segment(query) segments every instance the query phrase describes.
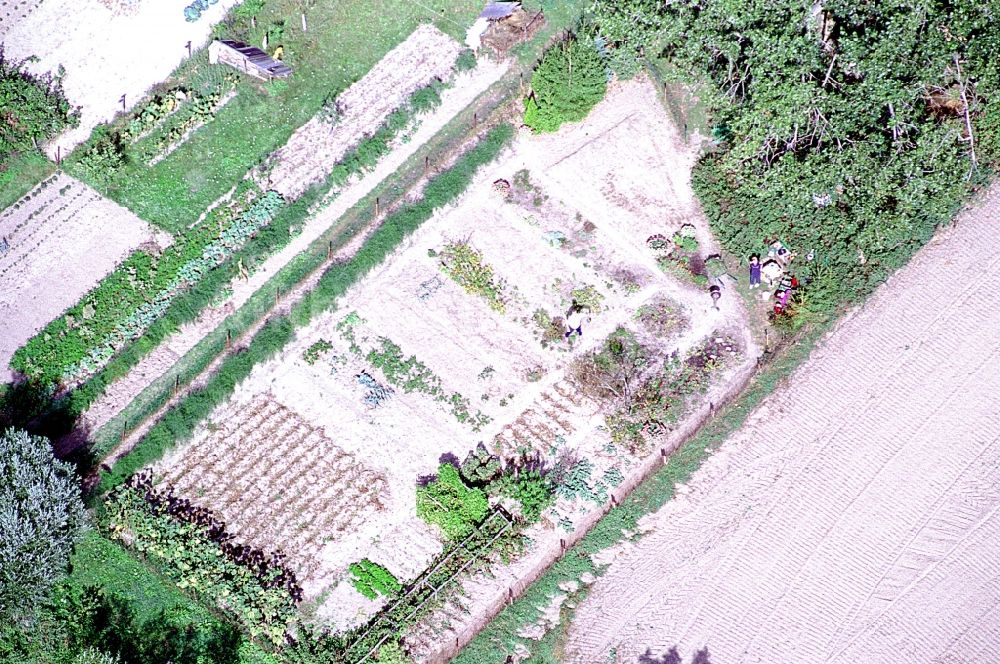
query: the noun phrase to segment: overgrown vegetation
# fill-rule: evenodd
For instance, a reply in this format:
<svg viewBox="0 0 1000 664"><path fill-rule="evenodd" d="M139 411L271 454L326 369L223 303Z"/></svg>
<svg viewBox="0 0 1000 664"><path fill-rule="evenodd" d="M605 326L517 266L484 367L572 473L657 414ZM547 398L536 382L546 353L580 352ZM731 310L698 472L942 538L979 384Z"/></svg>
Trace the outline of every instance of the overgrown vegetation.
<svg viewBox="0 0 1000 664"><path fill-rule="evenodd" d="M460 476L457 468L449 463L442 463L438 470L437 476L424 486L417 488L416 507L418 516L433 525L439 526L447 538L455 540L464 538L472 532L475 527L485 519L488 509L488 502L485 492L480 489L466 485Z"/></svg>
<svg viewBox="0 0 1000 664"><path fill-rule="evenodd" d="M15 61L8 59L0 45L0 168L5 168L8 161L21 153L37 152L38 144L68 128L76 126L79 120L79 110L72 107L66 97L62 84L63 72L62 67L55 75L49 74L39 76L28 73L25 68L28 61Z"/></svg>
<svg viewBox="0 0 1000 664"><path fill-rule="evenodd" d="M784 1L764 4L738 0L712 2L597 1L590 16L620 62L638 63L642 54L664 57L702 87L700 94L709 104L714 118L713 137L720 148L702 159L693 173L694 186L718 238L731 253L744 257L777 238L798 255L793 266L810 297L799 309L822 312L866 293L907 260L954 213L971 187L976 186L1000 155L1000 65L995 55L1000 47L1000 27L989 7L969 0L945 3L864 4L839 0L824 3L815 14L807 4Z"/></svg>
<svg viewBox="0 0 1000 664"><path fill-rule="evenodd" d="M490 308L502 314L506 308L504 293L505 287L503 281L496 278L492 266L484 262L482 254L467 241L447 243L439 253L441 270L465 290L486 300Z"/></svg>
<svg viewBox="0 0 1000 664"><path fill-rule="evenodd" d="M531 94L525 101L524 123L538 132L554 132L564 123L582 120L604 96L607 83L606 66L593 41L582 35L572 35L552 46L546 51L531 77Z"/></svg>

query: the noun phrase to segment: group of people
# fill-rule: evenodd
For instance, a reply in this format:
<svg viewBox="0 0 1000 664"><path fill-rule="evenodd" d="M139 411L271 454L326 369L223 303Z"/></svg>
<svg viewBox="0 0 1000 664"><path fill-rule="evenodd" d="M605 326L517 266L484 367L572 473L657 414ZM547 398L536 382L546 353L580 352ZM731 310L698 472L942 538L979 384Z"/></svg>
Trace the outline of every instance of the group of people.
<svg viewBox="0 0 1000 664"><path fill-rule="evenodd" d="M770 287L776 287L773 292L774 302L773 311L776 316L785 312L799 284L797 278L787 269L795 255L788 251L780 241L775 241L769 246L767 258L762 261L761 256L756 253L749 255L749 276L751 289L761 288L762 280ZM771 298L771 293L765 292L763 299Z"/></svg>

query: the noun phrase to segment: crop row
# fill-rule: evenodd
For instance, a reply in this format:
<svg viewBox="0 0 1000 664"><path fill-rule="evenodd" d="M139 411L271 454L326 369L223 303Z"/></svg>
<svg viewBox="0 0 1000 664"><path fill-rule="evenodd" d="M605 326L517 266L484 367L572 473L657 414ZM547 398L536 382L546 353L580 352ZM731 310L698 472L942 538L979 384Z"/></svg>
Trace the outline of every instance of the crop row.
<svg viewBox="0 0 1000 664"><path fill-rule="evenodd" d="M10 367L28 376L50 384L89 377L108 362L116 351L142 335L166 310L177 295L199 281L210 270L220 265L273 219L283 204L283 199L275 192L262 193L246 180L229 204L216 207L198 227L177 237L172 245L158 255L144 250L137 250L62 316L50 323L14 354Z"/></svg>

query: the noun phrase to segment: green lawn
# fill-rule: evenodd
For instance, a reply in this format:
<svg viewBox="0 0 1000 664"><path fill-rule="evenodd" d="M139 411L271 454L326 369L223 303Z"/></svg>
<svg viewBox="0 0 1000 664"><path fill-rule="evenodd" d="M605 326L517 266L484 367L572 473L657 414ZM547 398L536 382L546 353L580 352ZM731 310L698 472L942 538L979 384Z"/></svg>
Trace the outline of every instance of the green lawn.
<svg viewBox="0 0 1000 664"><path fill-rule="evenodd" d="M27 193L37 184L55 170L55 164L38 152L29 152L10 159L0 167L0 210L5 209Z"/></svg>
<svg viewBox="0 0 1000 664"><path fill-rule="evenodd" d="M217 26L216 33L260 45L264 32L284 20L280 41L272 37L270 49L279 42L285 48L284 60L295 70L290 79L265 85L242 76L237 96L219 111L214 120L196 131L184 145L150 169L143 163L132 163L123 168L108 189L108 194L144 219L172 232L194 223L206 207L231 188L246 172L286 141L293 131L311 118L326 101L359 79L393 47L405 39L421 22L430 21L460 41L482 6L482 0L382 0L377 3L361 0L316 3L307 10L308 32L302 33L298 0L268 0L254 30L239 20ZM206 49L201 51L179 68L158 90L180 86L194 90L205 90L216 84L228 67L208 65ZM83 147L72 156L78 158Z"/></svg>
<svg viewBox="0 0 1000 664"><path fill-rule="evenodd" d="M110 593L127 599L130 606L134 608L140 621L145 621L155 617L162 611L177 608L183 608L199 621L216 621L215 616L204 607L186 596L173 584L161 579L119 545L105 538L96 529L87 532L71 558L70 584L80 588L90 585L103 587Z"/></svg>

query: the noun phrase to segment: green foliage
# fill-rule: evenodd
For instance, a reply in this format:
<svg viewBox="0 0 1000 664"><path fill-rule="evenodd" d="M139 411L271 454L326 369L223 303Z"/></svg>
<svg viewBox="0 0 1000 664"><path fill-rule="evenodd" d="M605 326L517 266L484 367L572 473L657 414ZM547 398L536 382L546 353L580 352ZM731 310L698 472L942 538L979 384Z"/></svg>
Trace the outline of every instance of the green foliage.
<svg viewBox="0 0 1000 664"><path fill-rule="evenodd" d="M374 661L378 664L411 664L412 660L407 656L398 642L390 641L379 648Z"/></svg>
<svg viewBox="0 0 1000 664"><path fill-rule="evenodd" d="M540 132L552 132L558 130L562 123L582 120L597 103L604 97L607 81L605 66L593 42L583 38L569 37L546 50L531 78L532 95L526 100L524 122L533 129Z"/></svg>
<svg viewBox="0 0 1000 664"><path fill-rule="evenodd" d="M375 599L380 595L391 597L397 594L402 590L402 586L393 574L383 566L373 562L366 558L357 563L349 564L349 571L352 575L351 583L361 594L370 599Z"/></svg>
<svg viewBox="0 0 1000 664"><path fill-rule="evenodd" d="M438 525L448 539L460 539L470 534L478 524L482 523L487 514L488 506L486 495L481 489L470 487L463 482L457 469L449 463L440 465L437 477L426 486L417 488L417 515L431 524Z"/></svg>
<svg viewBox="0 0 1000 664"><path fill-rule="evenodd" d="M140 250L135 252L62 316L49 324L16 351L11 361L12 368L34 379L52 383L89 376L109 361L117 350L140 337L167 310L175 297L201 280L206 273L223 264L255 234L275 217L284 202L280 195L272 191L257 195L245 186L231 205L218 207L195 229L175 239L174 243L159 255Z"/></svg>
<svg viewBox="0 0 1000 664"><path fill-rule="evenodd" d="M456 71L461 72L468 71L472 69L476 66L477 62L475 54L471 49L466 48L460 52L455 64Z"/></svg>
<svg viewBox="0 0 1000 664"><path fill-rule="evenodd" d="M245 0L232 9L231 15L234 19L249 22L250 19L260 15L264 8L265 4L265 0Z"/></svg>
<svg viewBox="0 0 1000 664"><path fill-rule="evenodd" d="M521 471L516 469L503 475L489 487L488 492L516 501L519 505L521 518L528 524L537 522L543 511L553 504L555 497L554 488L549 480L539 470L527 470Z"/></svg>
<svg viewBox="0 0 1000 664"><path fill-rule="evenodd" d="M333 344L327 340L323 339L320 339L308 347L303 353L303 358L308 365L313 365L327 352L333 348Z"/></svg>
<svg viewBox="0 0 1000 664"><path fill-rule="evenodd" d="M9 429L0 434L0 554L0 619L4 622L28 622L38 603L46 597L53 584L64 574L72 548L79 539L85 526L85 518L79 485L72 466L54 459L50 443L44 438L30 435L23 431Z"/></svg>
<svg viewBox="0 0 1000 664"><path fill-rule="evenodd" d="M286 629L295 612L295 602L283 586L259 577L251 567L238 564L223 553L219 544L211 540L206 528L172 518L163 508L154 506L146 500L141 489L125 484L112 492L104 503L101 525L112 539L125 543L157 568L180 588L196 595L235 616L253 638L262 638L276 645L283 644Z"/></svg>
<svg viewBox="0 0 1000 664"><path fill-rule="evenodd" d="M17 154L35 150L35 144L54 136L66 128L76 126L79 119L79 110L72 107L67 99L62 86L62 70L55 78L51 75L37 76L29 73L23 68L27 61L11 61L5 57L4 50L0 46L0 166Z"/></svg>
<svg viewBox="0 0 1000 664"><path fill-rule="evenodd" d="M983 4L968 0L942 4L825 2L820 13L812 14L809 6L795 2L755 3L744 0L658 3L651 0L595 3L592 20L611 46L637 55L640 50L662 52L694 81L707 81L700 95L711 103L716 125L713 132L722 149L704 158L695 169L692 182L717 236L729 252L741 256L760 251L769 239L779 238L801 258L793 265L807 292L817 287L817 272L830 271L811 307L813 313L865 294L908 259L956 210L976 179L967 119L971 119L980 166L997 163L1000 68L993 54L1000 45L1000 26ZM816 257L811 263L800 259L811 251Z"/></svg>
<svg viewBox="0 0 1000 664"><path fill-rule="evenodd" d="M467 241L447 243L439 253L441 269L467 292L484 298L492 309L500 313L505 313L504 281L495 279L493 267L484 262L482 254L471 246Z"/></svg>

